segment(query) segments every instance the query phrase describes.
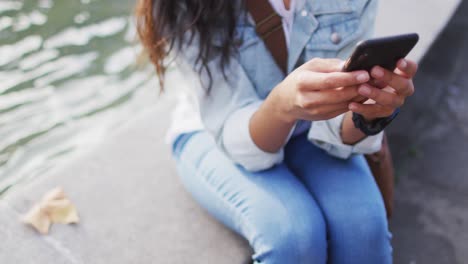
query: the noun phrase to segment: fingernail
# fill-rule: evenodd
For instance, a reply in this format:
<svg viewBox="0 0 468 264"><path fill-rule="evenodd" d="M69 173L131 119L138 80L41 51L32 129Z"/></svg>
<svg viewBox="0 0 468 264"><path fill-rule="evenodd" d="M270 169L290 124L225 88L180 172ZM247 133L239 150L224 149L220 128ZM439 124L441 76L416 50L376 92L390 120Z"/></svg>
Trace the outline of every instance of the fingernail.
<svg viewBox="0 0 468 264"><path fill-rule="evenodd" d="M374 69L372 71L372 75L377 78L380 78L384 76L384 72L383 69L382 69L379 67L374 67Z"/></svg>
<svg viewBox="0 0 468 264"><path fill-rule="evenodd" d="M359 94L366 96L370 95L371 93L371 89L369 87L365 86L360 86L358 90Z"/></svg>
<svg viewBox="0 0 468 264"><path fill-rule="evenodd" d="M366 73L361 73L357 75L356 80L359 82L366 82L370 79L368 74Z"/></svg>
<svg viewBox="0 0 468 264"><path fill-rule="evenodd" d="M357 108L357 107L354 103L350 103L352 104L349 104L348 108L351 110L356 110Z"/></svg>
<svg viewBox="0 0 468 264"><path fill-rule="evenodd" d="M400 62L400 68L405 69L407 67L407 63L405 59L402 59Z"/></svg>

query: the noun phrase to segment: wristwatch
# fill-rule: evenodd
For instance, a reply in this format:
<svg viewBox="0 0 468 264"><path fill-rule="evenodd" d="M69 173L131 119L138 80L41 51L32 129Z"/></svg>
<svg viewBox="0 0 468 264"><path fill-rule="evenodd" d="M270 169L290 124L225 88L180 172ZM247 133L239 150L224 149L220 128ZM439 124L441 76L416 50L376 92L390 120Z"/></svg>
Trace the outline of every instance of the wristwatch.
<svg viewBox="0 0 468 264"><path fill-rule="evenodd" d="M376 135L382 131L395 119L398 114L399 114L400 110L398 107L391 116L376 119L371 122L367 122L362 115L353 112L353 116L352 117L354 124L355 127L361 130L364 134L369 136Z"/></svg>

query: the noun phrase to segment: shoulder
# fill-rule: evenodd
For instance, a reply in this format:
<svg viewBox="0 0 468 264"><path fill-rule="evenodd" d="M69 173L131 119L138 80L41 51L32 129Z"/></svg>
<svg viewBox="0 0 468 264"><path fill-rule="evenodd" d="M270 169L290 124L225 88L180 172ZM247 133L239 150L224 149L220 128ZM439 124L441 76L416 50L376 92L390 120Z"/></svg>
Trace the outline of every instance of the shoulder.
<svg viewBox="0 0 468 264"><path fill-rule="evenodd" d="M308 19L307 23L297 23L295 26L299 27L314 24L314 30L305 48L305 60L315 57L331 57L345 59L359 41L369 37L372 33L377 10L377 0L316 0L312 1L308 0L301 0L305 2L303 11L298 10L299 20ZM309 7L310 15L306 17L300 16L306 13ZM295 30L302 31L299 28Z"/></svg>
<svg viewBox="0 0 468 264"><path fill-rule="evenodd" d="M375 8L375 6L378 0L296 0L296 7L301 10L304 8L310 8L314 14L342 13L348 13L352 12L357 13L361 13L367 7Z"/></svg>

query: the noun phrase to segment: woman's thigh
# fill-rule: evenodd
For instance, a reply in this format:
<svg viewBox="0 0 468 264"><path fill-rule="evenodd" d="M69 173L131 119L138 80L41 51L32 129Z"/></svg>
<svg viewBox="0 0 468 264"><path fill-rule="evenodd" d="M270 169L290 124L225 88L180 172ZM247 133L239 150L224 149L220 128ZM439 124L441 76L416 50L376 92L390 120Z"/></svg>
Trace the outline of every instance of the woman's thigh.
<svg viewBox="0 0 468 264"><path fill-rule="evenodd" d="M180 142L176 143L174 154L180 176L185 187L201 205L220 221L247 239L255 251L254 260L263 263L326 263L326 229L323 217L316 203L306 188L289 170L285 165L280 165L268 170L255 173L246 171L232 163L222 152L218 150L212 138L206 132L199 132Z"/></svg>
<svg viewBox="0 0 468 264"><path fill-rule="evenodd" d="M292 172L301 179L317 202L323 213L326 222L329 241L329 263L391 263L391 254L390 237L383 200L375 181L362 155L357 155L346 160L334 158L321 149L310 143L304 134L292 140L287 145L285 155L287 164Z"/></svg>

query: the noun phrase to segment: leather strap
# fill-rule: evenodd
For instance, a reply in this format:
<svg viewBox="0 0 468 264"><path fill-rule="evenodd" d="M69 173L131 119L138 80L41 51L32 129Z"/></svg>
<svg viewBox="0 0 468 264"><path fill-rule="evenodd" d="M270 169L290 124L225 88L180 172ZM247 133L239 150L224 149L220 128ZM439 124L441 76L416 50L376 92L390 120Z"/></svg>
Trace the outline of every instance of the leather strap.
<svg viewBox="0 0 468 264"><path fill-rule="evenodd" d="M388 142L387 136L384 134L381 150L375 153L365 155L366 160L377 184L382 195L386 209L387 217L390 219L393 213L394 203L393 199L394 197L394 183L395 179L394 168L391 151Z"/></svg>
<svg viewBox="0 0 468 264"><path fill-rule="evenodd" d="M268 0L246 0L246 5L247 9L256 23L256 32L263 40L266 46L280 69L285 73L287 72L288 57L288 53L285 35L283 30L282 19L275 11Z"/></svg>

